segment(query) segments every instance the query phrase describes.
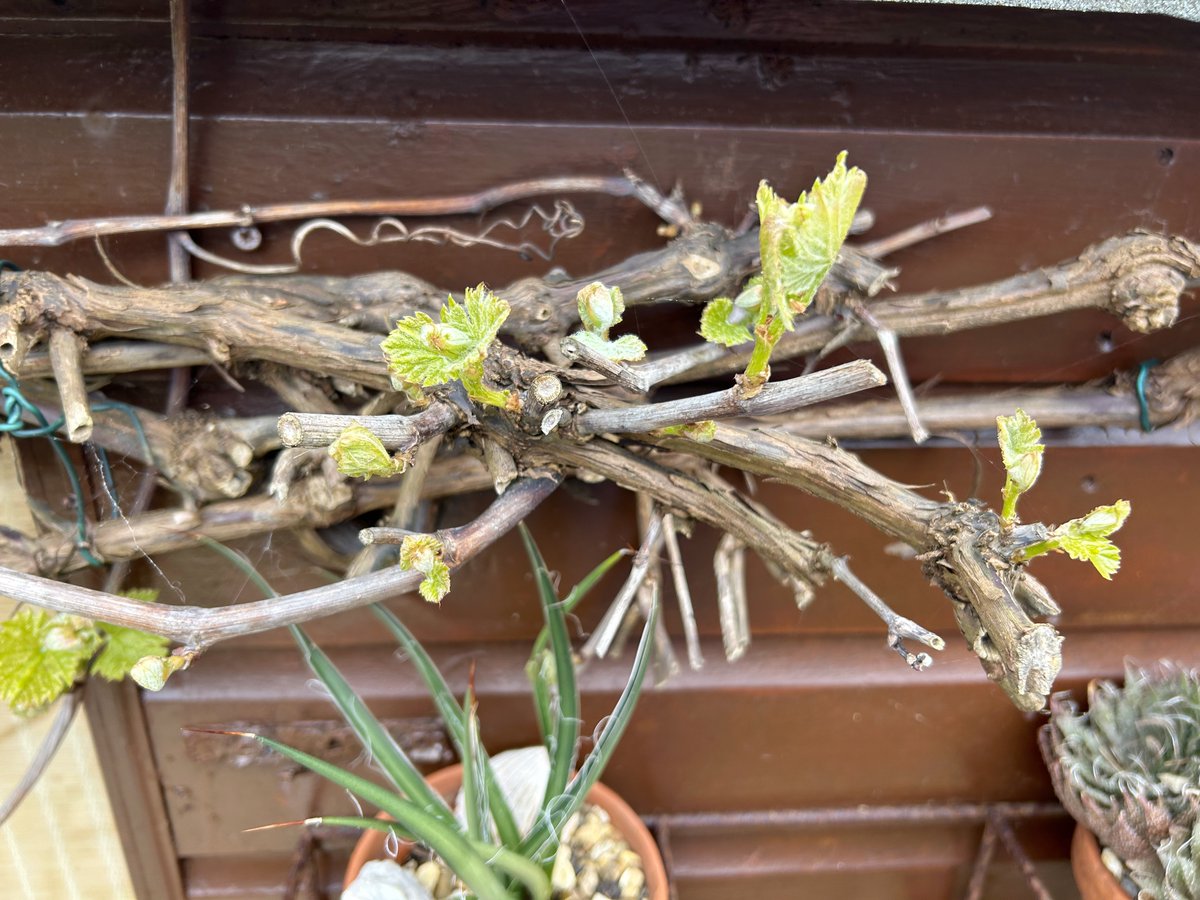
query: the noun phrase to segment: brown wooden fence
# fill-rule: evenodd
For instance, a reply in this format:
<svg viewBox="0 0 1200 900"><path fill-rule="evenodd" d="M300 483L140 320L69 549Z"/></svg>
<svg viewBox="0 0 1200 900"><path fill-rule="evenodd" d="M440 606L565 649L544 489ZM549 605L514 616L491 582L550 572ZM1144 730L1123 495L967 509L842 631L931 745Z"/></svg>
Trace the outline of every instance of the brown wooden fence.
<svg viewBox="0 0 1200 900"><path fill-rule="evenodd" d="M904 291L975 284L1071 257L1096 240L1136 227L1200 237L1200 82L1194 76L1200 26L1162 18L844 2L505 0L370 3L192 2L190 207L210 210L277 201L454 193L547 174L617 174L626 166L666 190L678 181L709 218L732 226L742 219L760 177L794 195L844 149L872 178L866 200L881 235L953 210L988 204L993 220L896 254ZM1016 712L956 639L929 671L915 675L885 650L878 623L841 587L825 588L805 613L760 568L750 571L754 646L738 664L722 663L709 563L715 536L701 528L685 547L709 664L647 694L606 780L656 823L681 900L763 897L963 897L989 804L1010 804L1018 836L1056 896L1071 897L1066 821L1041 805L1053 799L1032 737L1039 720ZM243 836L242 827L347 808L347 798L276 762L239 758L184 725L257 722L346 760L356 753L284 635L266 634L222 646L156 696L103 687L88 702L142 898L279 896L292 871L313 864L323 885L336 885L348 838L330 834L314 846L285 831ZM0 3L0 227L163 208L171 144L171 40L163 1L46 2ZM1192 558L1200 486L1195 447L1159 445L1050 447L1045 482L1024 502L1028 516L1057 521L1121 495L1136 511L1121 536L1125 565L1111 586L1086 567L1050 560L1037 568L1064 607L1065 689L1120 671L1123 657L1200 659L1200 572ZM539 616L518 543L511 537L466 568L441 610L404 596L392 603L462 684L474 660L486 739L497 748L528 743L536 733L519 667ZM1136 336L1102 313L1082 313L903 344L914 382L1018 384L1088 380L1197 345L1200 327L1193 299L1169 333ZM585 234L559 245L550 264L494 250L415 245L365 249L323 236L306 245L306 267L332 273L399 267L448 288L544 273L551 264L580 275L661 244L653 215L635 201L578 196ZM764 483L759 495L784 519L853 554L857 571L903 613L949 636L956 632L946 599L865 525L816 500ZM313 634L431 765L447 752L413 676L365 612L321 622ZM608 485L561 490L530 522L566 582L613 548L637 542L631 499ZM901 481L967 496L975 478L975 456L961 448L867 450L865 460ZM232 603L248 588L205 553L176 552L139 574L178 583L190 602ZM287 533L241 543L281 592L320 583ZM166 279L161 237L110 239L107 252L126 277L143 284ZM109 279L93 246L9 252L19 265ZM191 399L216 411L272 412L269 402L203 375ZM589 723L612 701L625 671L618 660L589 669L583 681ZM986 883L986 897L1019 897L1028 889L1002 849ZM444 502L439 520L456 524L483 508L485 496ZM288 229L268 226L258 260L287 259ZM982 497L998 497L1001 478L995 453L982 449ZM686 336L691 320L640 311L643 325ZM224 232L199 238L212 251L235 253ZM600 600L580 614L586 629L603 611Z"/></svg>

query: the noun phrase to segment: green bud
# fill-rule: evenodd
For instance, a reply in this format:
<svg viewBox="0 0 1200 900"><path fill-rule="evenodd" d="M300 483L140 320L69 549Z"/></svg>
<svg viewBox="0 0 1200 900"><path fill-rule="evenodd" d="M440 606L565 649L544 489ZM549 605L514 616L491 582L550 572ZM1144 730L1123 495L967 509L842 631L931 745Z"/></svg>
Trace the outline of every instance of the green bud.
<svg viewBox="0 0 1200 900"><path fill-rule="evenodd" d="M94 626L91 620L81 617L62 614L54 617L42 641L42 648L47 651L83 651L91 645L97 637Z"/></svg>
<svg viewBox="0 0 1200 900"><path fill-rule="evenodd" d="M170 655L165 657L153 656L144 657L134 664L129 673L129 677L142 688L154 692L160 691L173 673L188 667L194 657L194 652L178 655Z"/></svg>
<svg viewBox="0 0 1200 900"><path fill-rule="evenodd" d="M600 282L593 282L578 292L577 297L579 314L585 329L607 339L607 331L622 320L625 307L622 293L618 287L608 288Z"/></svg>
<svg viewBox="0 0 1200 900"><path fill-rule="evenodd" d="M406 535L401 545L399 556L399 565L402 570L417 570L425 576L419 586L419 592L428 602L439 603L450 590L450 575L449 568L442 559L444 549L442 543L433 535Z"/></svg>
<svg viewBox="0 0 1200 900"><path fill-rule="evenodd" d="M373 476L389 476L403 473L406 465L405 460L394 458L384 446L380 438L364 425L356 423L345 428L329 448L329 455L336 460L338 471L347 476L368 479Z"/></svg>

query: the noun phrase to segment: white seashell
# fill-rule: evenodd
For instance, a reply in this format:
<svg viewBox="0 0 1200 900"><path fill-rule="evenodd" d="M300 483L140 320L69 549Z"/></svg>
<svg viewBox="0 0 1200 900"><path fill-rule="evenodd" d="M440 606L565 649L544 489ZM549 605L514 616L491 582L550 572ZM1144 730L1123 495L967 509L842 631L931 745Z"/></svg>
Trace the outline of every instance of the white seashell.
<svg viewBox="0 0 1200 900"><path fill-rule="evenodd" d="M432 896L412 872L403 868L392 860L375 860L366 863L353 883L342 892L342 900L433 900Z"/></svg>
<svg viewBox="0 0 1200 900"><path fill-rule="evenodd" d="M523 835L529 832L540 814L550 771L549 754L544 746L534 746L502 752L491 758L491 764L501 791L510 807L519 830ZM460 789L455 805L455 814L459 821L465 825L466 819L463 793Z"/></svg>

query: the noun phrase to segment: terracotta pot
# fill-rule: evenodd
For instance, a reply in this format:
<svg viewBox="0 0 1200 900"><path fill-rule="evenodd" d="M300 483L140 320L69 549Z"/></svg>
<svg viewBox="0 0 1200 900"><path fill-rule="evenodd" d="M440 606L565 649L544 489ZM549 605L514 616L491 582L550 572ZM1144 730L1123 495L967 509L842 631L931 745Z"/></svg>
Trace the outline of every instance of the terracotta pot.
<svg viewBox="0 0 1200 900"><path fill-rule="evenodd" d="M1083 900L1130 900L1130 896L1101 860L1099 845L1094 835L1083 826L1077 824L1073 837L1071 854L1072 870Z"/></svg>
<svg viewBox="0 0 1200 900"><path fill-rule="evenodd" d="M636 812L618 795L605 785L596 783L587 794L586 802L603 809L633 850L640 856L646 879L649 900L668 900L669 890L666 872L660 851L651 833ZM385 845L388 836L384 832L368 830L361 836L350 858L342 885L350 885L367 861L386 858ZM461 786L462 778L462 764L456 764L437 771L426 778L433 790L451 801ZM407 858L412 845L402 844L396 858L400 863Z"/></svg>

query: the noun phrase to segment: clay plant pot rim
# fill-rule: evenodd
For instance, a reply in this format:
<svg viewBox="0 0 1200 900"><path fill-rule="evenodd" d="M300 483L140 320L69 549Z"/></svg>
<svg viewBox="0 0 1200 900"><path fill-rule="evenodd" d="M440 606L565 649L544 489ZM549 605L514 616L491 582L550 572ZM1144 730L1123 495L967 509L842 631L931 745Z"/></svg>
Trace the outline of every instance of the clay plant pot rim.
<svg viewBox="0 0 1200 900"><path fill-rule="evenodd" d="M1130 895L1123 889L1118 881L1103 863L1099 844L1095 836L1081 824L1077 824L1072 840L1071 855L1072 871L1083 900L1131 900Z"/></svg>
<svg viewBox="0 0 1200 900"><path fill-rule="evenodd" d="M642 860L649 900L668 900L669 888L665 866L655 839L637 813L616 792L598 782L588 792L584 801L605 810L614 825ZM368 861L386 858L385 847L388 835L380 831L368 830L363 833L356 844L348 863L343 882L343 888L351 884ZM449 799L457 792L462 780L462 764L454 764L432 773L426 780L437 793ZM402 843L397 861L406 860L410 846Z"/></svg>

